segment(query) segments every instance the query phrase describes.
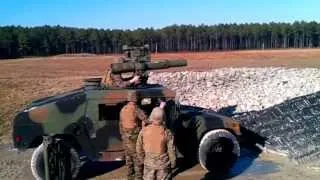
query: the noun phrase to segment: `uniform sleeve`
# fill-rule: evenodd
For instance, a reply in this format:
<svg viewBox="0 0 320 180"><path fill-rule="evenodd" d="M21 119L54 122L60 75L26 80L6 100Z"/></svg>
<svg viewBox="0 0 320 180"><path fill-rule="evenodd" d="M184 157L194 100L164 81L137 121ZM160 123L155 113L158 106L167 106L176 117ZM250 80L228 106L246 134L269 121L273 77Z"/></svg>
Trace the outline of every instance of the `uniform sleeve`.
<svg viewBox="0 0 320 180"><path fill-rule="evenodd" d="M144 160L145 152L144 154L143 143L143 131L140 131L136 144L136 148L137 158L138 164L143 164Z"/></svg>
<svg viewBox="0 0 320 180"><path fill-rule="evenodd" d="M101 84L105 86L110 86L112 82L111 83L110 76L111 71L110 70L106 70L106 71L101 80Z"/></svg>
<svg viewBox="0 0 320 180"><path fill-rule="evenodd" d="M137 118L143 122L145 123L143 124L148 124L148 119L147 121L148 118L144 111L142 109L138 108L137 108L136 112Z"/></svg>
<svg viewBox="0 0 320 180"><path fill-rule="evenodd" d="M171 166L171 168L174 168L176 165L176 147L174 141L174 137L172 133L167 128L167 152L170 160Z"/></svg>

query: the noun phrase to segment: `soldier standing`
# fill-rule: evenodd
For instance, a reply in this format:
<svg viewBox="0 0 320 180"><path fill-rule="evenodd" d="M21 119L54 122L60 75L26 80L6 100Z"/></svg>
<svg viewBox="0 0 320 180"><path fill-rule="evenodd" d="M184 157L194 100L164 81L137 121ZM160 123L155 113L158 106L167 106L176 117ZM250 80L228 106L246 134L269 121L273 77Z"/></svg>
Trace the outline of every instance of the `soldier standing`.
<svg viewBox="0 0 320 180"><path fill-rule="evenodd" d="M143 164L138 164L136 161L137 158L136 153L136 143L138 135L141 129L143 124L147 122L147 117L145 113L137 106L137 102L138 98L137 94L134 90L134 92L129 92L128 97L128 103L121 109L120 114L120 132L124 148L126 161L126 165L128 166L128 171L127 175L128 179L142 179Z"/></svg>
<svg viewBox="0 0 320 180"><path fill-rule="evenodd" d="M155 107L151 113L149 119L151 122L151 124L143 128L138 137L136 149L139 162L144 164L143 178L144 180L165 179L171 179L171 171L176 165L176 148L174 142L174 138L172 134L169 129L165 128L164 124L165 118L165 114L163 108L159 107Z"/></svg>

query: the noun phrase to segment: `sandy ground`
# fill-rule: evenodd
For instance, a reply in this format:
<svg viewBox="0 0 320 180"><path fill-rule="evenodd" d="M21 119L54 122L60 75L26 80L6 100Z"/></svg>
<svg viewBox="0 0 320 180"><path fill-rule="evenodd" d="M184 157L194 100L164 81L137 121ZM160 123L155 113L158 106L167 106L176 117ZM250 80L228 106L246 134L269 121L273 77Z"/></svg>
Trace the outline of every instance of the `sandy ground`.
<svg viewBox="0 0 320 180"><path fill-rule="evenodd" d="M268 180L272 179L285 180L306 180L304 179L313 180L318 180L320 176L320 171L317 167L309 166L305 166L305 167L293 165L285 158L272 155L268 154L264 154L258 158L253 160L249 157L243 157L237 162L235 166L231 171L229 175L226 179L241 180L255 179ZM177 175L174 179L179 180L210 179L219 179L211 175L205 171L199 164ZM95 179L99 180L114 179L125 180L126 167L121 168L116 170L108 173L102 176L96 177Z"/></svg>
<svg viewBox="0 0 320 180"><path fill-rule="evenodd" d="M72 57L55 57L9 60L0 60L0 142L6 144L10 143L10 130L12 119L17 111L21 109L24 105L35 99L42 97L64 92L81 86L83 78L101 75L105 69L112 61L116 56ZM188 60L189 67L171 69L170 71L183 70L187 70L200 71L214 68L229 67L264 67L268 66L297 67L311 67L320 68L320 49L303 49L301 50L281 50L259 51L245 51L190 53L172 53L156 54L152 55L154 59L174 59L183 58ZM239 167L248 167L237 173L233 179L319 179L320 175L320 171L316 168L299 166L293 164L285 158L268 154L264 154L260 157L255 159L251 165L247 165L250 160L243 159L239 161ZM18 154L14 151L8 151L7 146L0 146L0 179L32 179L29 167L29 163L31 152L22 153ZM200 179L205 176L209 179L213 179L197 165L196 166L179 174L175 179ZM125 167L122 167L96 179L125 179L124 175Z"/></svg>
<svg viewBox="0 0 320 180"><path fill-rule="evenodd" d="M245 149L240 153L242 153L240 157L226 179L242 180L249 179L256 179L267 180L271 179L288 180L318 180L320 176L320 167L314 166L311 164L301 165L297 165L286 159L288 158L268 153L262 153L257 156L257 155ZM34 179L29 166L32 150L21 153L14 151L8 151L8 146L1 146L0 149L1 153L0 168L0 180L30 180ZM206 179L218 179L213 177L198 164L179 173L174 179L181 180ZM112 171L105 170L105 174L89 179L104 180L110 179L119 180L126 180L126 166L107 168ZM92 172L96 171L96 167L88 165L86 171Z"/></svg>

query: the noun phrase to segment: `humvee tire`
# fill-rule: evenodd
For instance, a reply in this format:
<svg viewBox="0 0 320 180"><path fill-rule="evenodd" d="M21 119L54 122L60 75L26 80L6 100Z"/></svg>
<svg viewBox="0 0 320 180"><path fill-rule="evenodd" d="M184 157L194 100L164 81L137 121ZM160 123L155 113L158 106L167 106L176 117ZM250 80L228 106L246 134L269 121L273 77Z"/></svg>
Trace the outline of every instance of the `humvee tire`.
<svg viewBox="0 0 320 180"><path fill-rule="evenodd" d="M45 148L43 143L36 148L32 155L31 162L31 170L34 177L38 180L44 180L45 178L45 174L44 155L44 150ZM71 169L72 177L75 178L76 178L79 172L80 166L80 159L79 155L75 149L73 147L69 146L68 146L64 143L63 145L68 148L71 156Z"/></svg>
<svg viewBox="0 0 320 180"><path fill-rule="evenodd" d="M240 147L238 142L235 136L230 132L224 129L216 129L208 132L203 136L199 145L199 151L198 153L200 165L205 169L212 173L219 174L226 174L232 167L240 155Z"/></svg>

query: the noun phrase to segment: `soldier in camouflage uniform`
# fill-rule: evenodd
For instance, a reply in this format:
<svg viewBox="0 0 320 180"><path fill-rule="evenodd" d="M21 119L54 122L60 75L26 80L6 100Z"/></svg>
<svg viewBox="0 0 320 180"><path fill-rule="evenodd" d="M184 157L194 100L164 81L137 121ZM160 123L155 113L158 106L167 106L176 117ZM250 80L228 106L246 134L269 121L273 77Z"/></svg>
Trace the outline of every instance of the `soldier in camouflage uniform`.
<svg viewBox="0 0 320 180"><path fill-rule="evenodd" d="M136 103L137 103L138 97L136 92L130 92L128 95L128 103L121 109L120 114L120 122L119 126L120 128L120 132L124 148L126 161L126 165L128 166L128 173L127 175L128 179L142 179L143 164L138 164L136 161L137 158L136 153L136 143L138 135L142 127L147 121L147 117L145 113L138 107Z"/></svg>
<svg viewBox="0 0 320 180"><path fill-rule="evenodd" d="M157 107L153 109L149 119L151 124L143 128L138 137L136 148L138 159L139 162L144 164L143 178L144 180L165 179L171 179L171 169L175 168L176 164L176 148L174 142L174 138L170 130L164 127L165 117L165 113L162 107Z"/></svg>
<svg viewBox="0 0 320 180"><path fill-rule="evenodd" d="M129 73L131 77L127 78L122 76L126 75L124 74L114 74L111 72L111 68L109 67L106 71L101 81L101 84L105 87L114 87L125 88L130 87L136 85L140 83L140 76L136 75L133 76L133 78L131 73ZM118 63L122 63L126 60L122 57L115 62Z"/></svg>

